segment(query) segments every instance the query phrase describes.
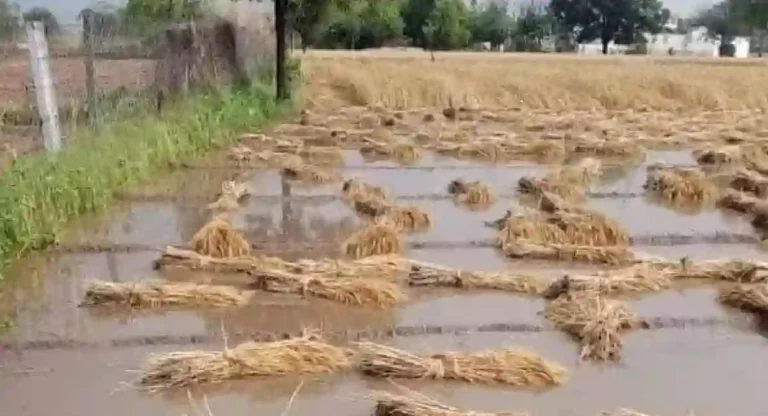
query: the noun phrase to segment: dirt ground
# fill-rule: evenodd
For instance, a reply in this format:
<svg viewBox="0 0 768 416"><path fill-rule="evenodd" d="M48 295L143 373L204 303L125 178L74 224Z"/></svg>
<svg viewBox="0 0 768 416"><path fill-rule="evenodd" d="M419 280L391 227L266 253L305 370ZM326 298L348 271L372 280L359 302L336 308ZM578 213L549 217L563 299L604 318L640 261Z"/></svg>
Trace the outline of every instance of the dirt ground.
<svg viewBox="0 0 768 416"><path fill-rule="evenodd" d="M123 87L129 90L140 89L153 83L155 60L96 60L95 65L96 87L98 91L108 91ZM0 108L24 108L29 105L27 93L24 86L31 84L31 76L29 60L21 57L0 61ZM71 100L79 99L85 95L85 71L84 60L80 58L54 58L50 60L51 70L57 89L57 98L61 101L60 105Z"/></svg>

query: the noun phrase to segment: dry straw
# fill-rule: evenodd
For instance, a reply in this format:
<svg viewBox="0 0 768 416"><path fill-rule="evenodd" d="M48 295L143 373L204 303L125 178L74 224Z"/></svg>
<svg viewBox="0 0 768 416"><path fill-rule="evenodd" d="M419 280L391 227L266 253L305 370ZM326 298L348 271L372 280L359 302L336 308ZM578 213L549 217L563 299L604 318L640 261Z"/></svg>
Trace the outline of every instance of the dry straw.
<svg viewBox="0 0 768 416"><path fill-rule="evenodd" d="M212 383L219 383L225 380L255 376L272 376L329 374L349 369L351 365L348 351L328 344L319 339L310 336L275 342L263 343L247 342L230 349L226 348L222 351L200 351L178 352L151 356L138 382L141 388L151 391L157 391L170 388Z"/></svg>
<svg viewBox="0 0 768 416"><path fill-rule="evenodd" d="M547 290L543 292L546 298L556 298L565 293L583 291L595 292L605 295L630 295L662 291L671 287L671 280L669 276L650 265L641 263L624 269L598 272L594 275L588 276L566 276L553 282Z"/></svg>
<svg viewBox="0 0 768 416"><path fill-rule="evenodd" d="M344 182L342 186L342 191L345 199L348 203L363 202L371 200L384 202L389 200L388 195L384 188L370 184L358 179L349 179Z"/></svg>
<svg viewBox="0 0 768 416"><path fill-rule="evenodd" d="M367 226L353 233L342 245L342 250L346 255L355 259L379 255L400 254L403 250L403 244L396 228L388 224L375 223Z"/></svg>
<svg viewBox="0 0 768 416"><path fill-rule="evenodd" d="M371 161L391 159L402 165L412 165L416 163L421 156L420 150L412 144L406 143L383 143L369 142L360 148L361 155L367 160Z"/></svg>
<svg viewBox="0 0 768 416"><path fill-rule="evenodd" d="M616 266L632 264L637 260L634 254L627 246L607 246L603 247L554 244L536 244L521 240L507 243L502 247L504 254L510 258L521 259L536 259L554 261L568 261L603 264Z"/></svg>
<svg viewBox="0 0 768 416"><path fill-rule="evenodd" d="M226 212L238 209L239 207L239 200L249 194L249 192L245 184L238 183L231 180L222 182L221 192L218 198L215 202L208 205L209 209L221 212Z"/></svg>
<svg viewBox="0 0 768 416"><path fill-rule="evenodd" d="M359 344L360 357L359 368L366 375L382 378L457 380L472 383L493 383L521 387L544 387L562 385L567 379L567 370L561 366L547 361L539 355L530 351L509 349L498 351L487 351L472 353L447 352L439 354L419 355L375 343L366 342Z"/></svg>
<svg viewBox="0 0 768 416"><path fill-rule="evenodd" d="M214 219L202 227L193 237L190 243L196 253L217 258L231 258L247 256L250 254L250 245L243 235L239 232L233 229L230 224L222 219Z"/></svg>
<svg viewBox="0 0 768 416"><path fill-rule="evenodd" d="M495 290L516 293L536 295L542 292L546 286L542 280L533 276L503 274L505 273L495 273L464 271L446 268L421 262L411 261L411 268L408 280L410 286L419 287L429 286L434 287L452 287L466 289Z"/></svg>
<svg viewBox="0 0 768 416"><path fill-rule="evenodd" d="M621 332L634 327L638 324L637 318L619 301L607 299L595 292L573 292L561 296L548 304L545 309L545 317L558 328L570 334L580 341L582 346L581 355L582 359L605 360L619 360L622 347Z"/></svg>
<svg viewBox="0 0 768 416"><path fill-rule="evenodd" d="M731 190L726 190L722 196L718 199L717 204L720 208L724 208L744 214L753 215L752 225L756 228L763 230L768 229L768 202L745 193Z"/></svg>
<svg viewBox="0 0 768 416"><path fill-rule="evenodd" d="M717 189L714 184L707 179L704 173L699 170L674 167L655 166L649 169L647 180L644 186L645 189L653 193L665 201L678 204L685 205L693 203L700 204L708 204L715 201L717 197Z"/></svg>
<svg viewBox="0 0 768 416"><path fill-rule="evenodd" d="M492 205L496 202L496 197L487 185L483 184L478 181L467 182L461 179L455 179L448 186L448 193L454 196L456 202L472 207L488 207Z"/></svg>
<svg viewBox="0 0 768 416"><path fill-rule="evenodd" d="M763 284L739 284L728 287L722 288L718 295L718 301L724 305L743 310L747 312L762 313L768 312L768 285Z"/></svg>
<svg viewBox="0 0 768 416"><path fill-rule="evenodd" d="M377 222L388 224L397 230L403 232L418 232L428 230L432 225L432 220L429 214L417 207L413 206L399 207L401 206L385 206L380 214L374 217Z"/></svg>
<svg viewBox="0 0 768 416"><path fill-rule="evenodd" d="M768 282L768 263L748 261L735 259L725 260L709 260L691 264L684 258L680 264L659 264L654 266L667 275L672 279L701 279L739 283L759 283Z"/></svg>
<svg viewBox="0 0 768 416"><path fill-rule="evenodd" d="M523 194L527 194L539 196L545 193L554 194L566 200L578 202L584 200L586 193L592 182L602 174L602 169L601 164L598 160L590 158L586 158L575 164L565 166L540 180L535 178L527 177L522 177L518 182L518 191Z"/></svg>
<svg viewBox="0 0 768 416"><path fill-rule="evenodd" d="M333 172L327 171L315 166L306 164L300 160L298 161L290 161L283 166L281 170L282 175L287 179L294 181L311 185L319 185L331 183L339 180L339 176Z"/></svg>
<svg viewBox="0 0 768 416"><path fill-rule="evenodd" d="M419 393L408 390L398 395L385 392L376 392L375 395L377 402L373 416L522 416L521 414L507 413L488 413L472 411L464 411L445 405Z"/></svg>
<svg viewBox="0 0 768 416"><path fill-rule="evenodd" d="M766 198L768 195L768 178L754 171L747 169L739 169L730 181L730 187L735 190L752 194L759 198Z"/></svg>
<svg viewBox="0 0 768 416"><path fill-rule="evenodd" d="M297 274L279 270L260 269L252 271L250 275L256 278L256 285L259 289L271 292L296 294L321 298L349 305L361 306L390 307L405 300L406 296L396 283L382 279L368 279L359 277L325 277L308 274Z"/></svg>
<svg viewBox="0 0 768 416"><path fill-rule="evenodd" d="M94 281L89 284L82 305L86 306L107 305L122 305L134 308L150 308L164 306L219 307L240 306L246 303L251 295L229 286L217 286L188 283L147 282L124 283L99 281Z"/></svg>

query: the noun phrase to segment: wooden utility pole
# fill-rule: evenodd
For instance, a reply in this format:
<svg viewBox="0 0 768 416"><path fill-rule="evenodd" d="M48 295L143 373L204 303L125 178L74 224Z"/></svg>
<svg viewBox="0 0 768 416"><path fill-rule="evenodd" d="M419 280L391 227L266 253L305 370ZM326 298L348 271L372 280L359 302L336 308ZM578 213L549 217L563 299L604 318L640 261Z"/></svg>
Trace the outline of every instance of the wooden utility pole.
<svg viewBox="0 0 768 416"><path fill-rule="evenodd" d="M274 7L275 21L276 43L276 95L278 101L286 100L290 99L290 88L288 79L287 64L287 43L286 39L287 31L287 24L288 2L291 0L274 0L275 8Z"/></svg>
<svg viewBox="0 0 768 416"><path fill-rule="evenodd" d="M55 90L50 71L48 46L43 22L29 22L26 27L28 38L30 57L38 110L41 121L45 148L50 153L57 153L61 148L61 136Z"/></svg>

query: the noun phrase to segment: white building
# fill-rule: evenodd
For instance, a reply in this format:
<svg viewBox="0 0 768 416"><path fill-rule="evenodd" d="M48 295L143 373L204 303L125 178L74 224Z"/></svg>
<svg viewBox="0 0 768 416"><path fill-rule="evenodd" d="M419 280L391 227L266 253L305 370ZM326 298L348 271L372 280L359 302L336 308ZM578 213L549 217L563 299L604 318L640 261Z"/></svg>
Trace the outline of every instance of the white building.
<svg viewBox="0 0 768 416"><path fill-rule="evenodd" d="M645 34L647 41L647 53L650 55L666 55L689 56L715 57L719 56L720 41L708 37L706 28L702 27L697 27L686 34L666 33L662 33L655 35ZM745 58L749 56L749 46L750 40L746 37L737 37L733 39L733 43L736 48L736 52L734 56L738 58Z"/></svg>

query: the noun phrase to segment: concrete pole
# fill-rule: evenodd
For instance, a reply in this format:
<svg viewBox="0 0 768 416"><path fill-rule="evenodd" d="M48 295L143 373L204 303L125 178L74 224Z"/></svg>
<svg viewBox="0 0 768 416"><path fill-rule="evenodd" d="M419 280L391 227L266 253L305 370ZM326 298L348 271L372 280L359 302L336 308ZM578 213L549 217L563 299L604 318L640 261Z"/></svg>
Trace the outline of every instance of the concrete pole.
<svg viewBox="0 0 768 416"><path fill-rule="evenodd" d="M55 91L55 87L50 72L48 47L43 22L29 22L26 27L32 70L38 111L41 119L45 148L50 153L57 153L61 148L61 135Z"/></svg>

